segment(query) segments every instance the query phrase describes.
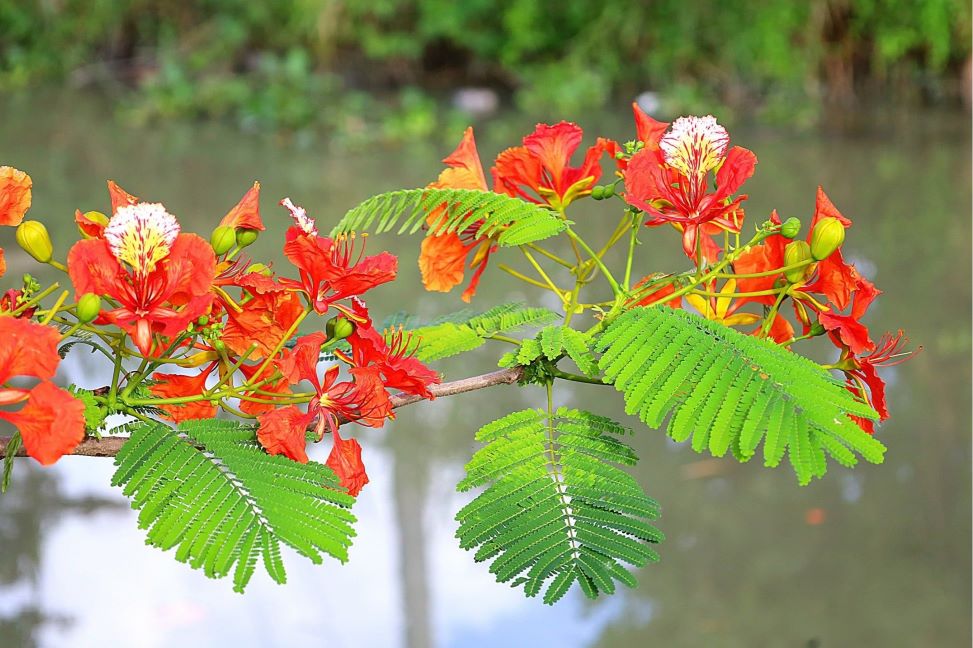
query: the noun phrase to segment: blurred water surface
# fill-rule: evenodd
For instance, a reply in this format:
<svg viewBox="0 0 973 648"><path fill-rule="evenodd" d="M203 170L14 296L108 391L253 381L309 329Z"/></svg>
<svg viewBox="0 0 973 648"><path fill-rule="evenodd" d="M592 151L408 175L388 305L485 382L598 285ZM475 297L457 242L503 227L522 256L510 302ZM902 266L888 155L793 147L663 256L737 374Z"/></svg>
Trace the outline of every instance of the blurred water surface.
<svg viewBox="0 0 973 648"><path fill-rule="evenodd" d="M147 546L120 492L110 487L110 460L67 457L47 471L19 461L13 491L0 501L0 646L499 646L968 646L970 642L970 133L968 115L932 114L847 116L839 134L736 129L733 140L756 151L761 163L748 187L750 220L762 219L775 206L783 215L809 219L818 182L854 224L845 247L860 269L885 291L867 320L875 332L904 328L923 353L886 374L893 417L879 432L890 448L885 465L831 470L825 479L802 489L786 467L775 471L700 456L629 419L642 460L635 473L647 492L663 504L661 562L638 572L639 587L592 603L574 592L553 609L499 583L455 543L453 515L468 498L453 491L478 426L506 412L540 402L540 390L503 387L406 409L383 431L356 429L371 478L356 507L359 534L349 564L314 567L290 555L288 585L278 587L260 572L243 597ZM367 196L382 190L423 185L436 176L450 147L439 142L353 154L309 145L298 147L213 126L186 123L136 131L116 124L108 107L75 96L0 99L0 160L31 172L36 187L32 216L46 221L62 251L74 237L73 209L107 209L107 177L144 199L163 201L187 229L207 233L256 178L262 182L264 219L270 227L252 253L278 260L286 214L274 203L289 195L326 225ZM379 316L401 310L436 316L461 307L457 296L424 293L415 263L419 240L383 237L369 243L400 254L400 280L370 294L369 305ZM662 228L645 235L638 262L645 271L682 268L677 235ZM557 401L622 418L619 397L587 385L559 389ZM514 113L477 133L485 161L534 125ZM476 301L484 307L499 300L540 299L496 271L487 274ZM616 214L590 201L574 215L580 229L598 239L614 225ZM71 354L63 377L93 388L107 379L92 356ZM488 348L473 359L441 366L450 379L492 369L500 349ZM607 135L630 140L632 129L626 112L591 116ZM4 232L10 277L33 268Z"/></svg>

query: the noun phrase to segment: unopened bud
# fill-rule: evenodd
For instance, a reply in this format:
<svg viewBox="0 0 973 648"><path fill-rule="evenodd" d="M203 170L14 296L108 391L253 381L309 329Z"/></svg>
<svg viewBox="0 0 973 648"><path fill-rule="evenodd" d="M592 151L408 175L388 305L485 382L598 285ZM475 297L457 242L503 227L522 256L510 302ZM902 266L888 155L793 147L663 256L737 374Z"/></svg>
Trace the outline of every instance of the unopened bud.
<svg viewBox="0 0 973 648"><path fill-rule="evenodd" d="M206 315L201 315L201 316L197 318L196 323L201 326L206 326L209 322L209 317Z"/></svg>
<svg viewBox="0 0 973 648"><path fill-rule="evenodd" d="M845 237L845 226L835 217L825 217L818 221L813 229L811 237L810 250L814 259L820 261L826 259L842 245Z"/></svg>
<svg viewBox="0 0 973 648"><path fill-rule="evenodd" d="M240 228L236 230L235 235L236 244L241 248L249 246L256 241L259 235L259 231L255 229Z"/></svg>
<svg viewBox="0 0 973 648"><path fill-rule="evenodd" d="M213 230L210 241L216 255L220 256L230 251L236 243L236 233L233 228L226 226L219 226Z"/></svg>
<svg viewBox="0 0 973 648"><path fill-rule="evenodd" d="M104 213L97 211L88 211L83 214L83 218L87 221L104 228L109 223L109 218ZM96 238L91 233L87 232L79 223L78 230L84 239Z"/></svg>
<svg viewBox="0 0 973 648"><path fill-rule="evenodd" d="M782 236L788 239L792 239L796 237L800 231L801 223L799 219L792 217L786 220L781 226L780 232Z"/></svg>
<svg viewBox="0 0 973 648"><path fill-rule="evenodd" d="M338 340L347 338L355 331L355 324L343 316L335 316L327 321L326 326L326 333L329 340Z"/></svg>
<svg viewBox="0 0 973 648"><path fill-rule="evenodd" d="M212 347L218 352L223 352L226 348L225 343L221 340L217 339L212 342Z"/></svg>
<svg viewBox="0 0 973 648"><path fill-rule="evenodd" d="M615 186L613 182L612 184L604 185L604 189L603 198L609 198L613 196L615 192Z"/></svg>
<svg viewBox="0 0 973 648"><path fill-rule="evenodd" d="M597 185L591 189L591 197L596 200L601 200L605 198L605 187L601 185Z"/></svg>
<svg viewBox="0 0 973 648"><path fill-rule="evenodd" d="M38 221L28 220L22 222L17 228L15 236L17 242L28 254L41 263L47 263L51 261L53 256L53 246L46 227Z"/></svg>
<svg viewBox="0 0 973 648"><path fill-rule="evenodd" d="M810 327L809 334L813 336L818 336L823 335L826 331L825 327L818 321L817 321Z"/></svg>
<svg viewBox="0 0 973 648"><path fill-rule="evenodd" d="M101 300L100 296L94 293L86 293L78 299L76 310L76 314L79 321L83 323L89 323L99 316L101 308Z"/></svg>
<svg viewBox="0 0 973 648"><path fill-rule="evenodd" d="M785 266L792 266L812 259L810 247L805 241L798 240L790 242L785 248L784 255L784 260ZM790 283L797 283L804 280L807 274L811 264L807 265L785 271L785 276Z"/></svg>

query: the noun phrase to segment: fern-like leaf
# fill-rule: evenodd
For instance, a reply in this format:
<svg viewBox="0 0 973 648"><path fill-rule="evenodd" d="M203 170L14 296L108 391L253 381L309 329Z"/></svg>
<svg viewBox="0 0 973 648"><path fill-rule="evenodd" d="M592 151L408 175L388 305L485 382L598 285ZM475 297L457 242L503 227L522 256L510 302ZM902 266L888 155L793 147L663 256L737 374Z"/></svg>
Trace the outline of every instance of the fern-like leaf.
<svg viewBox="0 0 973 648"><path fill-rule="evenodd" d="M627 413L638 415L648 426L658 428L669 415L668 434L677 441L690 440L694 450L721 456L729 449L741 462L750 459L763 438L765 465L776 466L786 453L802 485L824 474L826 453L846 467L856 464L855 452L874 464L883 461L884 446L855 423L849 415L875 419L878 413L854 396L826 370L811 361L769 341L747 335L681 310L662 307L633 309L616 319L598 340L598 349L604 352L599 364L608 381L624 394Z"/></svg>
<svg viewBox="0 0 973 648"><path fill-rule="evenodd" d="M499 581L522 585L527 596L535 596L545 588L544 603L555 603L576 581L588 597L614 592L616 580L632 587L634 579L621 562L639 567L659 557L648 544L661 542L663 535L647 522L658 517L658 503L646 496L633 478L613 464L635 465L637 458L632 449L618 439L629 431L610 419L579 410L561 408L550 414L541 409L514 412L481 428L475 438L486 445L476 452L466 467L467 475L457 487L462 491L485 485L489 487L458 513L457 535L463 548L476 550L476 561L493 560L490 569Z"/></svg>
<svg viewBox="0 0 973 648"><path fill-rule="evenodd" d="M598 363L593 354L590 336L566 326L559 325L543 328L534 339L523 340L519 348L502 356L498 364L502 367L510 367L518 365L528 365L542 357L554 363L565 356L569 357L586 376L593 377L599 373Z"/></svg>
<svg viewBox="0 0 973 648"><path fill-rule="evenodd" d="M467 311L442 318L426 326L415 326L414 320L402 318L404 328L409 328L415 340L414 354L422 361L431 361L453 356L477 348L483 344L485 340L496 334L510 333L522 328L544 325L558 318L556 314L544 308L529 307L518 303L510 303L497 306L481 314L472 314Z"/></svg>
<svg viewBox="0 0 973 648"><path fill-rule="evenodd" d="M487 191L464 189L413 189L388 192L374 196L349 211L332 231L332 235L355 231L390 232L398 225L397 234L414 234L425 224L428 215L440 208L443 214L428 231L433 234L448 232L463 232L475 226L475 237L494 237L500 246L516 246L545 239L562 232L567 224L556 213L542 206L512 197Z"/></svg>
<svg viewBox="0 0 973 648"><path fill-rule="evenodd" d="M113 485L122 486L134 509L139 509L138 526L148 530L146 543L166 550L176 548L176 558L214 578L226 577L233 571L234 591L243 592L260 558L267 571L278 584L287 581L279 547L282 542L317 564L324 552L344 562L353 536L354 517L349 510L355 499L344 492L331 468L314 462L300 464L280 456L269 456L255 441L254 431L235 422L212 420L184 421L177 430L161 424L146 424L136 429L117 456Z"/></svg>

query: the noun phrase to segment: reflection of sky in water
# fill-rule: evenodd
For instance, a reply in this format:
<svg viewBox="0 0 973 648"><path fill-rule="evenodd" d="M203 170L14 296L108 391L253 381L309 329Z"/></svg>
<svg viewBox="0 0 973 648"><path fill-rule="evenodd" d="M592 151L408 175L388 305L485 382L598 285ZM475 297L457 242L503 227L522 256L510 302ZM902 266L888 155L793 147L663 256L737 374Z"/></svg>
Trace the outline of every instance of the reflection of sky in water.
<svg viewBox="0 0 973 648"><path fill-rule="evenodd" d="M68 458L51 470L31 472L19 461L20 504L36 502L36 516L13 515L13 500L0 498L0 522L24 525L17 545L0 547L0 560L20 560L14 578L0 579L0 631L14 614L24 627L41 627L41 645L168 646L491 646L495 645L632 646L802 646L815 639L825 646L969 646L970 579L969 522L970 301L969 297L970 171L968 118L875 122L877 136L787 135L780 132L735 132L735 142L756 150L761 161L749 185L748 218L756 221L775 207L808 223L818 182L854 224L845 247L850 258L885 291L868 316L874 334L901 326L925 351L910 362L885 371L894 418L880 432L890 449L885 466L830 470L825 480L800 489L786 466L774 471L698 454L625 418L637 431L629 440L643 458L634 473L649 494L663 503L661 562L636 573L640 586L590 604L575 591L553 609L495 581L486 564L475 564L454 538L456 512L471 495L454 492L476 428L502 413L541 404L538 390L502 388L405 409L387 431L357 430L371 478L356 507L358 535L348 564L313 565L294 554L285 555L289 584L277 587L259 568L244 597L146 545L131 510L74 510L70 503L88 492L122 502L119 492L109 487L111 460ZM327 222L361 199L384 188L422 185L437 174L451 142L367 155L285 149L218 128L178 127L130 132L106 122L105 114L81 102L52 100L41 116L26 103L5 112L0 149L35 178L35 216L50 220L56 246L75 237L69 217L75 207L105 209L104 179L112 176L128 190L166 203L188 229L207 233L255 177L264 185L264 216L272 231L255 244L253 256L280 259L279 232L287 217L272 206L278 197L289 194ZM385 237L370 244L400 254L400 282L376 290L368 303L379 318L402 308L431 318L462 306L457 300L420 291L415 260L417 240ZM642 236L641 272L683 266L677 234L662 227ZM556 392L557 402L617 416L620 400L596 387L571 385ZM474 307L518 298L558 307L495 273L486 275ZM99 357L80 350L69 355L61 373L94 388L108 381ZM522 117L512 115L511 124L477 129L481 151L486 159L524 130ZM498 348L441 365L448 380L493 369ZM582 234L605 235L589 200L574 217ZM35 268L7 243L8 277ZM630 138L626 111L622 122L610 122L609 135ZM810 355L831 361L835 352L820 344L807 347ZM315 447L311 455L324 460L328 447ZM59 614L71 618L72 626L50 621ZM29 605L47 617L32 622Z"/></svg>

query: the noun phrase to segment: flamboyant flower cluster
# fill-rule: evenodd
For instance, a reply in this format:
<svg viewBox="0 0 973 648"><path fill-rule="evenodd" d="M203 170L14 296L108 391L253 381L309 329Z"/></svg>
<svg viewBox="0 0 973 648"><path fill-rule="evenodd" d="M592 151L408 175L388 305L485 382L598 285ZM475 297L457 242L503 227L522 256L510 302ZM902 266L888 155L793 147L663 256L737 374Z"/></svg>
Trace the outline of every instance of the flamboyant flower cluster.
<svg viewBox="0 0 973 648"><path fill-rule="evenodd" d="M535 245L520 247L536 277L503 266L499 267L522 280L555 293L563 302L568 316L587 310L608 318L620 308L661 305L692 309L704 317L732 327L752 327L751 333L789 347L796 341L826 334L839 350L839 359L830 367L845 372L848 389L876 408L882 421L888 416L884 385L874 369L904 360L902 333L874 342L862 318L880 291L842 255L841 246L851 221L839 212L820 188L806 239L796 239L801 223L795 218L783 223L775 211L750 241L741 241L746 195L739 192L754 173L758 159L749 149L730 145L729 132L712 117L681 117L670 123L655 120L633 104L637 137L624 145L601 137L588 149L580 166L571 166L571 158L581 143L582 129L573 123L541 124L517 146L500 153L492 170L494 191L544 205L564 219L567 206L587 195L599 200L618 196L625 204L625 217L599 252L589 248L586 260L575 243L581 239L570 230L576 261ZM491 256L497 249L495 229L492 238L479 236L480 221L457 233L429 234L422 242L419 264L427 290L447 291L462 282L468 258L474 277L461 297L469 302ZM639 222L650 228L668 224L681 234L682 249L695 267L683 273L652 273L635 282L631 279ZM489 191L470 128L457 148L444 162L449 166L428 189L457 188ZM592 276L592 263L611 281L616 299L586 304L577 297ZM603 260L609 249L627 240L629 247L625 278L619 281L610 276ZM552 278L560 268L543 269L538 255L568 270L575 288L562 287ZM616 179L607 185L595 186L602 174L601 155L606 154L615 162ZM428 225L438 225L445 212L441 208L428 216ZM858 421L867 432L874 432L871 421ZM793 323L784 313L793 310Z"/></svg>
<svg viewBox="0 0 973 648"><path fill-rule="evenodd" d="M314 219L287 197L281 202L295 222L286 232L284 251L297 276L279 276L265 265L251 262L242 253L265 228L259 212L259 183L255 184L219 223L209 240L183 231L178 219L159 203L143 201L109 181L110 216L94 211L74 213L81 239L69 248L64 265L55 259L51 241L42 223L23 220L31 199L31 180L24 172L0 166L0 224L17 226L17 242L30 256L67 273L74 291L64 291L52 307L44 308L41 300L58 289L41 290L29 275L22 288L4 293L0 308L0 417L16 426L27 453L45 465L72 451L86 434L86 407L95 409L95 418L118 412L143 419L149 411L163 412L170 421L216 417L219 410L256 421L258 440L268 452L307 463L306 440L332 435L333 446L327 462L353 496L368 482L357 440L340 436L339 425L350 422L377 428L394 416L390 390L432 399L431 386L439 382L438 375L409 354L415 346L401 332L376 330L361 295L396 277L397 259L386 251L370 257L364 253L364 238L320 236ZM52 384L62 342L83 331L83 338L115 364L113 384L87 394L87 401ZM299 326L309 315L330 316L324 331L299 336ZM32 388L9 384L14 377L39 380ZM319 361L324 354L336 360L319 372ZM0 249L0 275L6 268Z"/></svg>

